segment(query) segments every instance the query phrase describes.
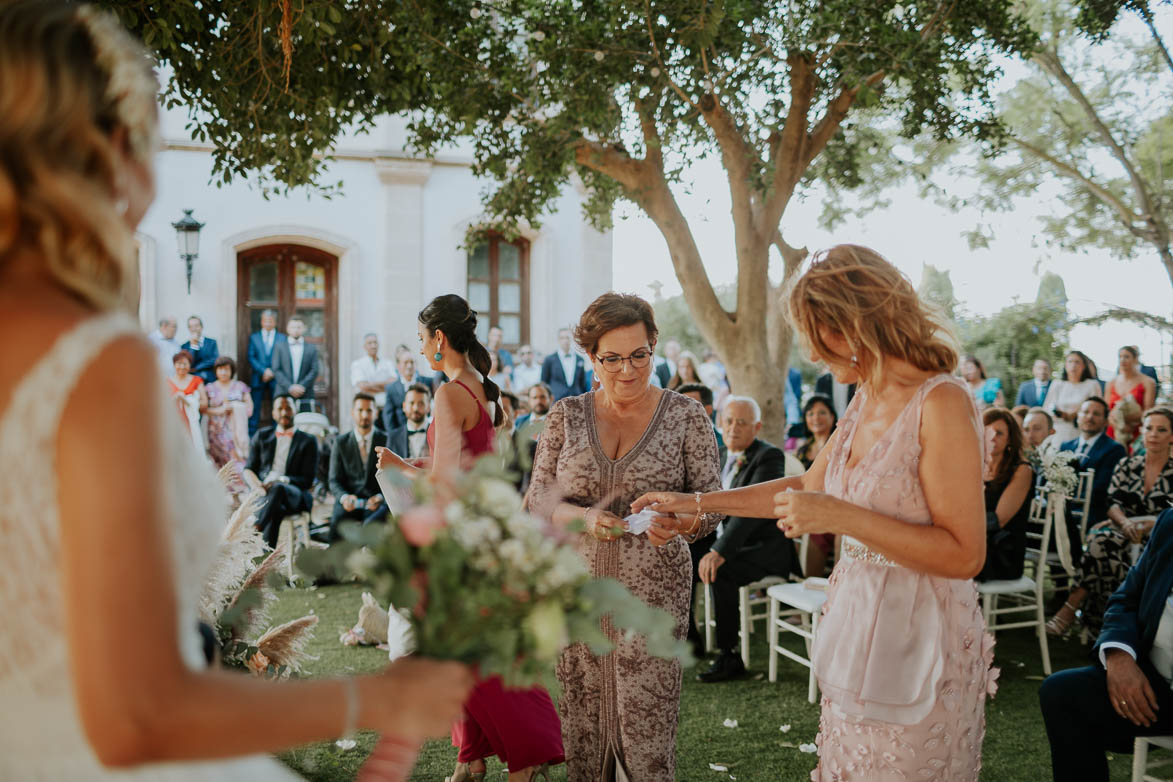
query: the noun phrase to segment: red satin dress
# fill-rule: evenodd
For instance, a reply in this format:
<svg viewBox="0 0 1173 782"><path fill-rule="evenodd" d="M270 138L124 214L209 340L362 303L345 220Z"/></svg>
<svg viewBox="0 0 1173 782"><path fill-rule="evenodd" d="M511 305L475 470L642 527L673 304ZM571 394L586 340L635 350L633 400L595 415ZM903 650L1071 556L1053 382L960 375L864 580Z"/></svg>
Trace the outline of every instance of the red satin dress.
<svg viewBox="0 0 1173 782"><path fill-rule="evenodd" d="M458 762L467 763L494 755L507 765L510 773L546 763L553 765L565 762L560 721L547 690L540 686L527 689L505 689L499 676L478 682L464 706L465 718L452 727L452 744L459 748ZM463 452L474 458L493 450L495 434L492 418L482 405L479 419L472 429L463 432ZM434 419L427 432L430 453L434 453ZM477 400L476 395L461 381L453 380L472 395Z"/></svg>

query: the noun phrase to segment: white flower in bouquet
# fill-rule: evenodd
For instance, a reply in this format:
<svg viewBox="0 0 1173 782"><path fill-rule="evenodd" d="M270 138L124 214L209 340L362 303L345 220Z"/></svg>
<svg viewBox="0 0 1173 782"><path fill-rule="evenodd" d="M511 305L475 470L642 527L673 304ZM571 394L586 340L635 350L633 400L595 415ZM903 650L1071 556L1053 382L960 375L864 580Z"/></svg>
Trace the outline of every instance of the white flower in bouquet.
<svg viewBox="0 0 1173 782"><path fill-rule="evenodd" d="M542 595L550 593L569 585L578 583L591 576L585 562L577 552L568 547L557 547L549 567L540 576L537 583L538 592Z"/></svg>
<svg viewBox="0 0 1173 782"><path fill-rule="evenodd" d="M561 605L553 601L537 603L526 618L525 623L528 630L532 633L535 643L535 652L540 658L549 659L555 658L568 642L568 629L565 613Z"/></svg>
<svg viewBox="0 0 1173 782"><path fill-rule="evenodd" d="M527 513L519 511L503 517L505 526L511 536L529 540L545 539L546 535L544 534L545 526L543 522Z"/></svg>
<svg viewBox="0 0 1173 782"><path fill-rule="evenodd" d="M514 570L523 575L528 576L533 575L539 564L539 560L534 550L527 547L523 541L517 538L511 538L501 543L498 549L500 555Z"/></svg>
<svg viewBox="0 0 1173 782"><path fill-rule="evenodd" d="M1042 474L1049 490L1071 496L1075 490L1078 482L1078 474L1076 470L1076 458L1071 452L1048 451L1041 455Z"/></svg>
<svg viewBox="0 0 1173 782"><path fill-rule="evenodd" d="M449 528L450 534L462 547L468 550L479 550L496 544L502 539L502 533L499 523L489 517L475 517L462 520L452 524Z"/></svg>
<svg viewBox="0 0 1173 782"><path fill-rule="evenodd" d="M449 525L454 526L470 517L464 504L458 500L452 500L446 507L444 513L445 520Z"/></svg>
<svg viewBox="0 0 1173 782"><path fill-rule="evenodd" d="M479 483L477 490L479 504L482 509L497 518L508 519L514 516L521 508L521 498L513 485L505 481L494 478L484 478Z"/></svg>

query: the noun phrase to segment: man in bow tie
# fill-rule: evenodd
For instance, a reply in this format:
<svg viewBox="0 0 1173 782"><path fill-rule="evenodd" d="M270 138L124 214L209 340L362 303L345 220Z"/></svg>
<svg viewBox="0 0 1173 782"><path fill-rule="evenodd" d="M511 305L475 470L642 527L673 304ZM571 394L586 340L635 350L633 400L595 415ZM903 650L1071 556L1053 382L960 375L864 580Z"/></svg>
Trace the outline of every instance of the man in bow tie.
<svg viewBox="0 0 1173 782"><path fill-rule="evenodd" d="M313 406L314 394L314 384L319 372L317 347L305 339L306 324L300 317L296 316L289 319L287 326L287 340L276 344L273 351L273 370L276 381L276 393L288 395L294 399L298 412L311 411Z"/></svg>
<svg viewBox="0 0 1173 782"><path fill-rule="evenodd" d="M386 446L386 436L373 428L376 411L375 401L372 395L361 392L354 395L351 412L354 429L338 438L330 455L329 486L335 501L330 524L330 537L332 541L339 539L339 525L342 520L376 521L386 517L386 508L380 489L375 479L378 459L376 449Z"/></svg>
<svg viewBox="0 0 1173 782"><path fill-rule="evenodd" d="M421 383L414 383L406 388L402 404L403 423L388 434L387 447L402 458L407 460L427 458L431 455L426 434L431 401L431 397L428 387Z"/></svg>
<svg viewBox="0 0 1173 782"><path fill-rule="evenodd" d="M317 465L318 451L316 438L293 428L294 400L287 395L280 395L273 401L273 413L277 425L258 431L250 444L248 470L265 490L265 499L257 515L256 525L270 547L276 547L281 521L288 516L310 511L312 504L312 488Z"/></svg>
<svg viewBox="0 0 1173 782"><path fill-rule="evenodd" d="M698 581L710 585L715 606L717 657L710 667L696 678L702 682L719 682L743 676L747 673L739 652L739 587L770 575L787 576L795 569L797 560L793 542L780 531L772 518L727 517L716 532L690 545L694 566L693 594ZM786 475L785 455L779 448L757 438L762 426L760 406L750 397L731 396L726 399L721 416L721 427L727 451L721 474L723 488L732 489L778 479ZM703 652L700 633L690 621L689 636L696 650Z"/></svg>

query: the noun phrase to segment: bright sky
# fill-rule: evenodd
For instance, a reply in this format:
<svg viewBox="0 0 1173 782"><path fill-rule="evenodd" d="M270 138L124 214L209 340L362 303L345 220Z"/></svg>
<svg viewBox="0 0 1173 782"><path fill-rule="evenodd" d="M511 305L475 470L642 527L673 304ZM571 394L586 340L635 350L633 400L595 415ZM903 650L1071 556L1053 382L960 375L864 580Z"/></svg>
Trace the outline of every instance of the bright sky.
<svg viewBox="0 0 1173 782"><path fill-rule="evenodd" d="M814 250L843 242L861 243L879 250L918 286L925 263L950 272L955 294L969 313L990 314L1018 299L1033 301L1042 274L1052 270L1064 278L1071 312L1079 316L1093 315L1111 306L1125 306L1169 317L1172 286L1155 252L1124 262L1102 253L1072 254L1045 247L1034 217L1046 209L1046 203L1023 203L1016 211L1001 214L955 213L919 196L913 187L893 191L891 208L848 222L832 235L816 225L821 206L813 200L792 202L782 222L788 243ZM680 194L681 207L693 229L709 275L715 285L735 283L736 267L727 180L717 161L703 161L691 170L692 195ZM666 297L681 293L665 244L655 225L633 207L624 208L614 227L614 289L650 296L649 282L660 280ZM1110 322L1100 327L1078 326L1073 331L1072 344L1090 355L1100 368L1101 378L1114 375L1116 350L1123 344L1138 344L1147 363L1163 364L1159 333L1126 323ZM963 234L981 222L992 225L995 239L988 250L971 250Z"/></svg>

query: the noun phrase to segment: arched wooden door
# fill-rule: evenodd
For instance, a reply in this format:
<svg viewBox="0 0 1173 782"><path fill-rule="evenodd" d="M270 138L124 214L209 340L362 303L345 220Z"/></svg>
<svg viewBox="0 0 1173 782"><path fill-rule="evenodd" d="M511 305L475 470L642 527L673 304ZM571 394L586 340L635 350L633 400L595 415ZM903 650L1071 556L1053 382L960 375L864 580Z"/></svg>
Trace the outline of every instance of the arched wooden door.
<svg viewBox="0 0 1173 782"><path fill-rule="evenodd" d="M315 395L320 411L326 413L333 423L338 424L337 341L338 324L337 301L337 257L319 249L295 244L275 244L257 247L238 253L237 351L242 377L247 382L250 370L246 361L248 337L260 329L260 314L268 308L278 312L278 331L284 332L288 319L296 313L306 323L306 340L318 348L320 362L319 373L315 386ZM268 410L262 414L268 418Z"/></svg>

